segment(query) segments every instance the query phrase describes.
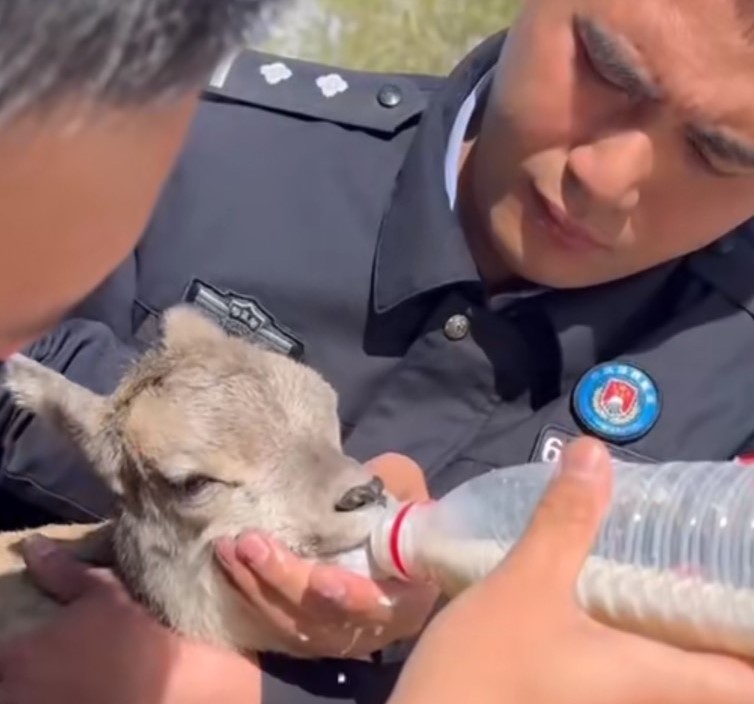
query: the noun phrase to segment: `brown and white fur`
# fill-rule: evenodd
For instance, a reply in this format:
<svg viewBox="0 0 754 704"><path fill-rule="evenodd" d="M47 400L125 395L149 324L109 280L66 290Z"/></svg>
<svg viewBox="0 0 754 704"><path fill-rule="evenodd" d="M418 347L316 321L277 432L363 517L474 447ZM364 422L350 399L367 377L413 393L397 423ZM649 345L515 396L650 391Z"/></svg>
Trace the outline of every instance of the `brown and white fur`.
<svg viewBox="0 0 754 704"><path fill-rule="evenodd" d="M5 364L5 382L19 405L45 419L73 440L97 473L119 497L117 514L109 523L92 526L51 526L38 532L71 544L83 559L107 564L114 554L114 566L134 597L143 602L154 614L179 632L240 651L285 650L272 634L264 633L249 615L241 598L229 585L213 557L213 541L254 528L277 538L303 557L330 560L363 544L386 502L381 485L359 464L342 453L336 394L323 378L309 367L229 335L195 309L179 305L164 314L162 343L139 359L111 396L99 396L26 357L14 356ZM31 584L17 550L21 534L0 534L0 640L49 619L58 607Z"/></svg>

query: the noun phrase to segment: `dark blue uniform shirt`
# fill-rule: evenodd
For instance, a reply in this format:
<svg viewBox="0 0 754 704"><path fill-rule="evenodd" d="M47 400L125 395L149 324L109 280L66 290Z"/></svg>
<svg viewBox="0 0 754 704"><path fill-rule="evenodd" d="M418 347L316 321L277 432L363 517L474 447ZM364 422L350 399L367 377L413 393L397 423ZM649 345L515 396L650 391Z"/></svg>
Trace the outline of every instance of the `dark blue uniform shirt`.
<svg viewBox="0 0 754 704"><path fill-rule="evenodd" d="M338 389L346 451L362 461L389 450L408 454L423 467L432 493L439 496L464 480L499 466L557 456L564 440L584 430L574 389L585 373L607 362L606 380L617 387L617 424L650 398L646 389L630 387L630 371L643 370L653 382L660 410L656 423L646 422L640 437L611 441L612 451L653 460L734 457L748 446L754 423L754 252L746 225L704 251L608 285L572 291L522 290L487 299L448 196L443 168L449 135L462 103L497 60L502 34L482 44L447 79L359 73L247 52L219 71L208 89L180 159L137 251L59 327L26 352L95 391L112 390L128 361L153 339L161 310L188 298L254 340L271 331L284 353L300 354ZM2 486L6 525L50 517L79 520L108 515L112 499L66 443L0 397ZM385 651L381 662L298 662L265 657L264 704L350 701L368 704L386 699L404 651L399 646ZM581 409L598 400L582 395ZM267 321L257 331L250 321Z"/></svg>

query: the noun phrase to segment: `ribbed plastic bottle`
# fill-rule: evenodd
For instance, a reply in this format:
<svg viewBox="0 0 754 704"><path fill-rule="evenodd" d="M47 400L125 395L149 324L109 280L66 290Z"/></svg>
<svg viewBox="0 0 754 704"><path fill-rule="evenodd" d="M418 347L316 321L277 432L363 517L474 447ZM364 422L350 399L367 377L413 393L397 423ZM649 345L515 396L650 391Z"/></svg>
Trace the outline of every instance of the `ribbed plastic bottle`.
<svg viewBox="0 0 754 704"><path fill-rule="evenodd" d="M611 506L577 584L577 598L588 613L604 623L690 649L754 656L754 469L735 462L681 462L654 464L613 463L614 483ZM400 505L390 510L373 532L370 547L371 557L382 572L402 579L434 582L450 597L489 573L504 557L524 531L555 470L555 464L535 463L493 471L466 482L436 502Z"/></svg>

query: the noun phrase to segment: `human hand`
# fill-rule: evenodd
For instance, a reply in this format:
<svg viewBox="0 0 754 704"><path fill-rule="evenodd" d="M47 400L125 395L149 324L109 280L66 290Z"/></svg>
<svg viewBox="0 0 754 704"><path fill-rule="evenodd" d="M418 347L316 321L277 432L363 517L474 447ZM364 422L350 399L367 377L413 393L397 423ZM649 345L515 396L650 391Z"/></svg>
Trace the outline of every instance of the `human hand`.
<svg viewBox="0 0 754 704"><path fill-rule="evenodd" d="M257 620L282 639L290 651L302 657L343 657L362 658L392 643L418 634L430 615L439 593L433 586L411 585L395 580L374 581L334 565L316 564L299 558L270 537L247 533L236 541L226 540L218 542L217 555L230 579L246 598ZM370 470L382 478L388 491L398 500L425 500L428 495L423 473L416 463L401 455L386 454L370 462Z"/></svg>
<svg viewBox="0 0 754 704"><path fill-rule="evenodd" d="M439 704L471 701L475 704L691 704L747 704L754 701L754 675L749 665L735 659L714 655L693 654L603 626L587 616L577 605L574 587L608 505L611 488L610 458L604 446L593 440L581 438L564 451L562 470L546 493L524 537L499 568L451 602L428 626L404 668L389 704Z"/></svg>
<svg viewBox="0 0 754 704"><path fill-rule="evenodd" d="M250 704L261 702L261 678L256 664L238 655L183 638L162 626L128 596L125 590L109 571L87 569L53 543L43 539L27 547L26 561L38 586L64 604L62 612L49 625L0 646L0 704L140 704L212 704L216 702Z"/></svg>

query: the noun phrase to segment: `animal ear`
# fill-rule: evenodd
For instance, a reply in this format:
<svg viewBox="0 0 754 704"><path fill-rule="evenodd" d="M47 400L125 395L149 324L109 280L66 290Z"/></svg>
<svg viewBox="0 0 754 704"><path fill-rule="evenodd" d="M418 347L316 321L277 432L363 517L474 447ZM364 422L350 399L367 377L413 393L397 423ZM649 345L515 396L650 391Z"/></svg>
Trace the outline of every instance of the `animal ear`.
<svg viewBox="0 0 754 704"><path fill-rule="evenodd" d="M119 471L120 465L117 449L104 431L104 421L107 408L107 399L69 380L61 374L23 355L15 354L4 363L4 386L9 390L17 405L33 413L51 424L73 441L92 465L92 469L115 491L120 493Z"/></svg>
<svg viewBox="0 0 754 704"><path fill-rule="evenodd" d="M163 333L163 344L172 351L189 350L202 343L219 343L227 338L225 331L205 314L189 304L181 304L169 308L163 315L162 325Z"/></svg>

